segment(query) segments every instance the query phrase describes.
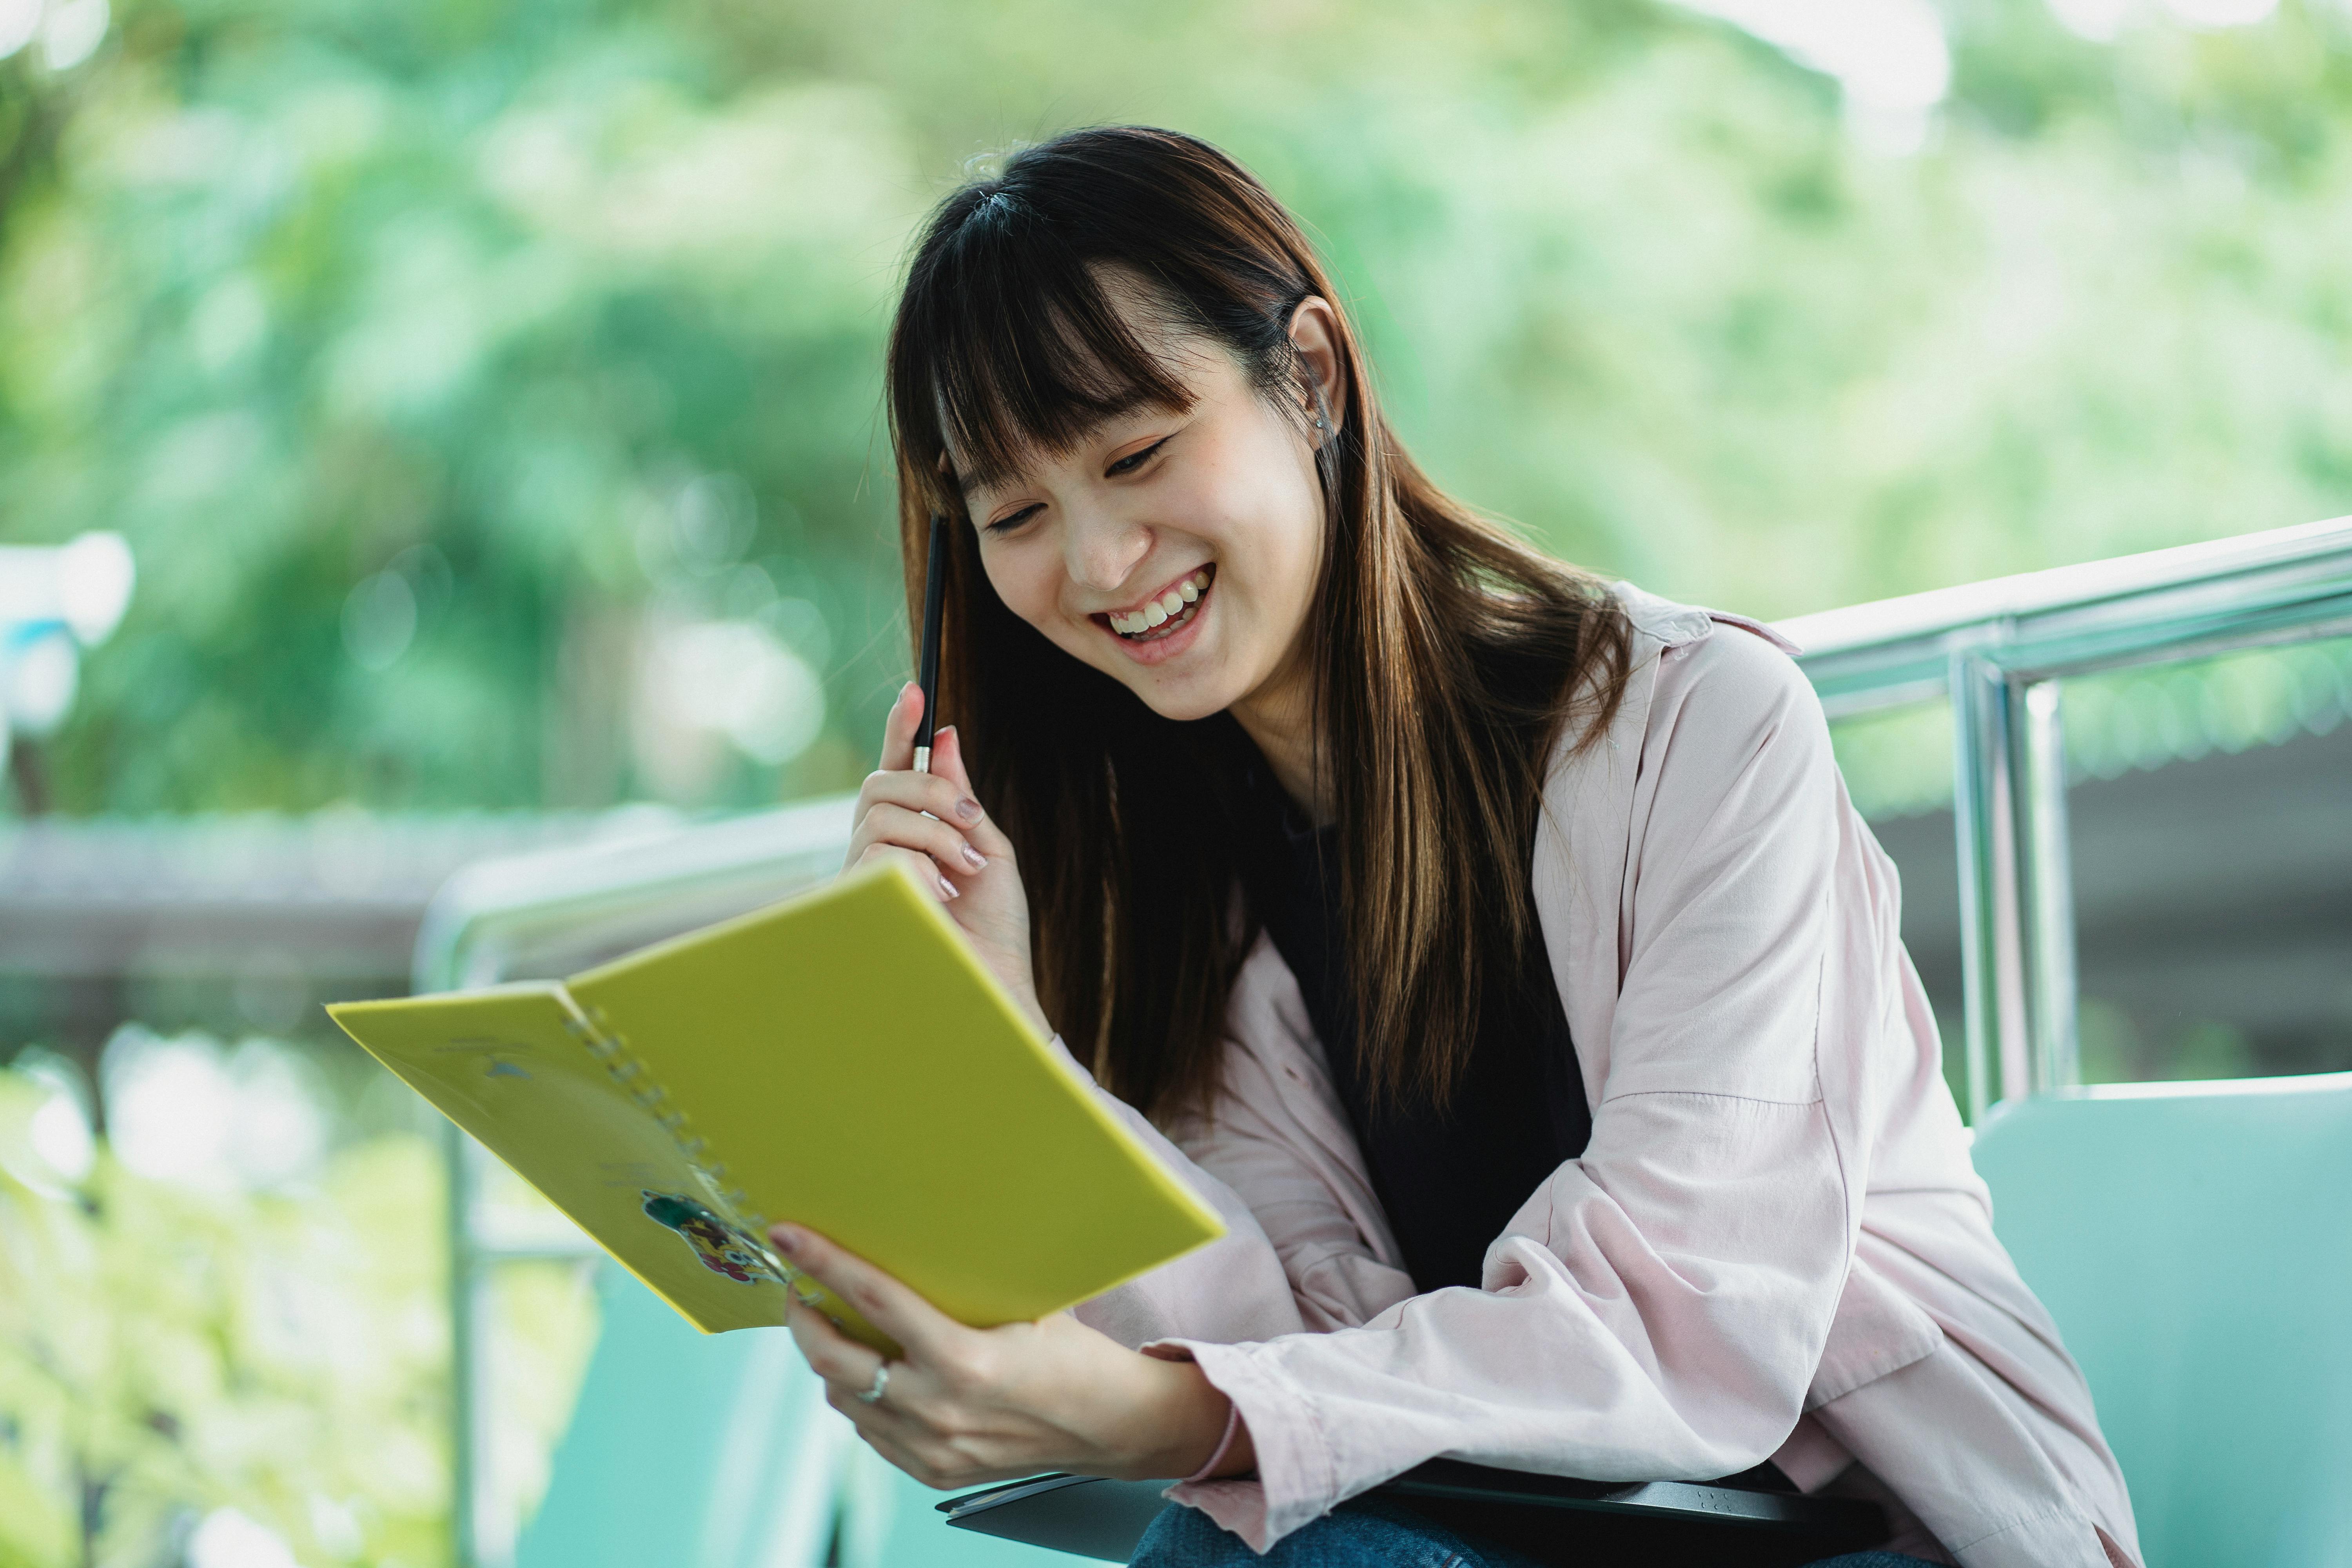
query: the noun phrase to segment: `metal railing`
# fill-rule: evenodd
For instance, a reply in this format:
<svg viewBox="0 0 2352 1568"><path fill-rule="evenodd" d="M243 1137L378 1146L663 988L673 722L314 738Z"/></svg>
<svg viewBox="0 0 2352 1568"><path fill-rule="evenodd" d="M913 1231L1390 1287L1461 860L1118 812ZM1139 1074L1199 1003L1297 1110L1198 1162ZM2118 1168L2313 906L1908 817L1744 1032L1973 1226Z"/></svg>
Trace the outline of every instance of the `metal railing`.
<svg viewBox="0 0 2352 1568"><path fill-rule="evenodd" d="M2076 1083L2074 929L2068 862L2061 681L2068 676L2352 632L2352 517L1864 605L1780 623L1832 719L1946 697L1952 702L1968 1085L1971 1121L2000 1098L2071 1088ZM827 876L838 864L849 831L848 799L837 798L653 837L640 843L492 862L458 875L435 899L418 939L414 981L420 993L577 968L633 945L752 907ZM480 1204L482 1152L452 1127L449 1149L455 1536L458 1568L501 1568L510 1559L516 1522L503 1517L486 1466L488 1279L503 1262L593 1255L586 1241L500 1235Z"/></svg>
<svg viewBox="0 0 2352 1568"><path fill-rule="evenodd" d="M1972 1122L1999 1100L2078 1086L2074 906L2068 854L2062 682L2069 677L2352 633L2352 517L1971 584L1801 617L1776 627L1805 649L1799 659L1833 719L1941 697L1950 700L1954 730L1954 816L1958 860L1968 1101Z"/></svg>

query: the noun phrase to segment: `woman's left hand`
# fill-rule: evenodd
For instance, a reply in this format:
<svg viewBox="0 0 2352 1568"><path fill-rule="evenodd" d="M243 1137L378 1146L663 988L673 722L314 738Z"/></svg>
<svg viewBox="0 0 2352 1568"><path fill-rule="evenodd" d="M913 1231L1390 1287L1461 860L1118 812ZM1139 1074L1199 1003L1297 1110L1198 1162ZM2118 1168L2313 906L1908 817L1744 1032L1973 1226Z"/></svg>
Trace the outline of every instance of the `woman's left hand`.
<svg viewBox="0 0 2352 1568"><path fill-rule="evenodd" d="M770 1235L785 1258L837 1294L902 1347L903 1358L890 1363L882 1397L867 1403L884 1358L796 1300L790 1308L789 1327L807 1362L826 1381L828 1404L852 1420L863 1439L890 1462L929 1487L950 1490L1056 1470L1139 1480L1188 1476L1206 1461L1224 1434L1230 1404L1191 1362L1160 1360L1128 1349L1063 1313L982 1331L957 1323L888 1275L802 1227L780 1225Z"/></svg>

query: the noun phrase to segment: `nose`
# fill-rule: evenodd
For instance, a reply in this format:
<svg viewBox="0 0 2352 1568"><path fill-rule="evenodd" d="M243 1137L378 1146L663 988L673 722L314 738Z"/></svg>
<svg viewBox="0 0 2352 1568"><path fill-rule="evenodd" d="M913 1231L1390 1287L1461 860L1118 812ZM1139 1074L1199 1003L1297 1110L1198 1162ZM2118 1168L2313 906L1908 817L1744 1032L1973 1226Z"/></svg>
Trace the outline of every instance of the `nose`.
<svg viewBox="0 0 2352 1568"><path fill-rule="evenodd" d="M1100 508L1072 508L1066 517L1064 538L1066 571L1075 585L1097 593L1109 594L1126 584L1151 550L1155 538L1150 526Z"/></svg>

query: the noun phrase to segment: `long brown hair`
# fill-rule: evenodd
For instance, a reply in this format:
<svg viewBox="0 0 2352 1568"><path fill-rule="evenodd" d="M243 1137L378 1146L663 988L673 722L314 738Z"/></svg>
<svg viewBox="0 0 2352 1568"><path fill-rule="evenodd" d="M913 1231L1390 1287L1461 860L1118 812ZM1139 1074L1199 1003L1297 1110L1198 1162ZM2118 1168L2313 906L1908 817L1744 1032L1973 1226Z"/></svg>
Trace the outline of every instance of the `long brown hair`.
<svg viewBox="0 0 2352 1568"><path fill-rule="evenodd" d="M1185 724L1160 718L1118 682L1064 653L1004 606L988 584L947 451L951 437L967 483L1012 472L1031 450L1067 451L1107 419L1143 406L1182 412L1192 400L1170 366L1131 331L1106 283L1134 279L1168 324L1221 343L1276 407L1297 414L1303 384L1287 329L1300 302L1318 295L1335 310L1346 398L1317 454L1326 509L1322 562L1310 615L1312 689L1337 810L1341 910L1362 1075L1381 1104L1445 1100L1465 1068L1493 979L1523 974L1538 942L1528 883L1545 762L1572 719L1594 738L1620 701L1630 658L1623 614L1596 580L1542 556L1436 489L1386 426L1340 297L1295 220L1243 167L1204 142L1158 129L1118 127L1077 131L1012 154L994 176L971 180L940 204L916 249L891 334L887 382L910 622L920 610L931 511L951 516L939 713L964 737L978 795L1013 841L1029 895L1040 999L1069 1044L1110 1089L1155 1116L1204 1106L1219 1068L1227 994L1259 926L1239 879L1236 780L1253 752L1229 715Z"/></svg>

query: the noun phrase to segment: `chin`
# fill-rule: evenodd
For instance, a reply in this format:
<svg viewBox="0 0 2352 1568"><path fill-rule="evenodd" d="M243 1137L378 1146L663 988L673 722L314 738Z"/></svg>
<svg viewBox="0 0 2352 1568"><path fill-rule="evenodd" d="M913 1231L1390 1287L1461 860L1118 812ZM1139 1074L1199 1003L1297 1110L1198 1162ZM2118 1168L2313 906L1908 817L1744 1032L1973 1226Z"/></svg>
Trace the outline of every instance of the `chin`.
<svg viewBox="0 0 2352 1568"><path fill-rule="evenodd" d="M1154 679L1150 673L1139 671L1131 667L1105 670L1158 716L1175 722L1190 722L1212 717L1227 710L1245 694L1245 688L1226 680L1202 676Z"/></svg>
<svg viewBox="0 0 2352 1568"><path fill-rule="evenodd" d="M1171 692L1137 690L1137 694L1154 713L1171 721L1190 722L1212 717L1230 708L1235 697L1223 693Z"/></svg>

